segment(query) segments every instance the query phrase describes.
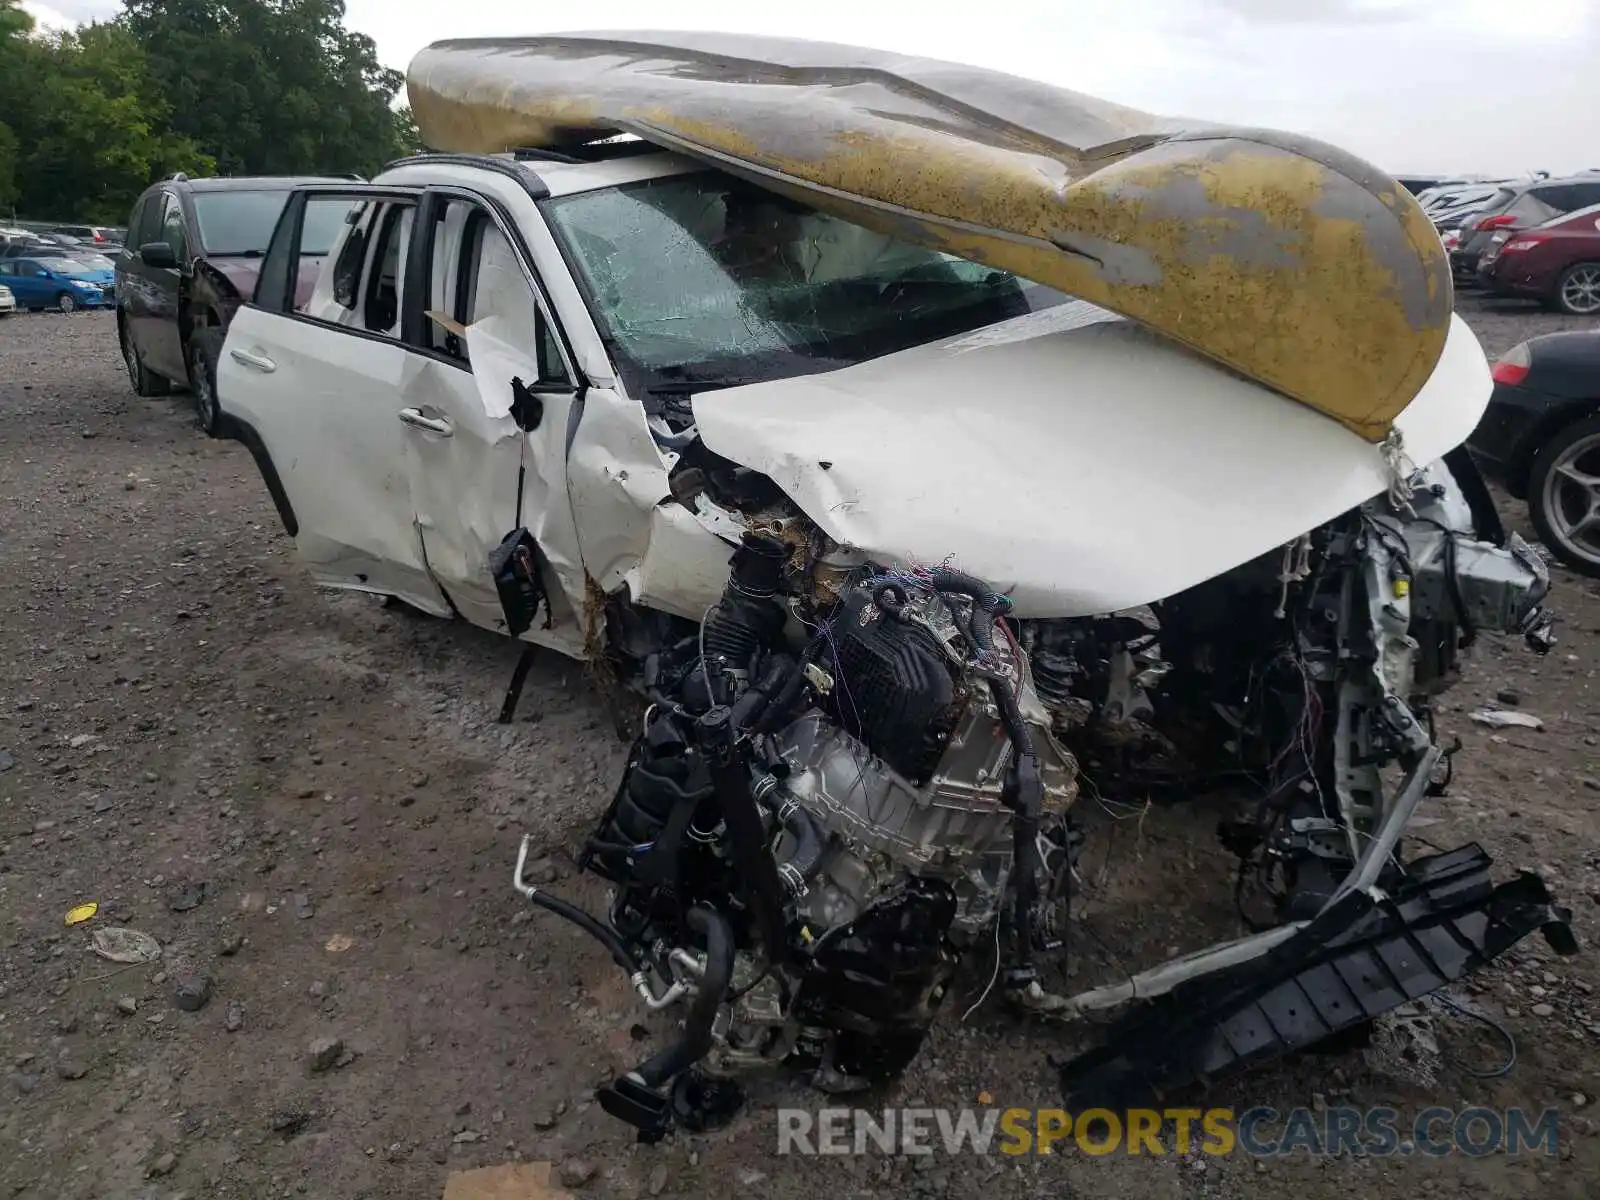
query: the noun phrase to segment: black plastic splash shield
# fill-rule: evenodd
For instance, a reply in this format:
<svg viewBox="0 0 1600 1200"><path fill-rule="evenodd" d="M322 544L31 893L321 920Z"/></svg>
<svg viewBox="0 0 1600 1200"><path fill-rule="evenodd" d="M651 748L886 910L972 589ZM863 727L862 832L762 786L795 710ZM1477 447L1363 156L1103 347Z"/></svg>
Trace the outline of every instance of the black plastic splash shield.
<svg viewBox="0 0 1600 1200"><path fill-rule="evenodd" d="M1070 1109L1134 1106L1193 1083L1214 1081L1315 1044L1467 976L1537 929L1553 948L1563 956L1577 951L1568 911L1557 907L1540 877L1527 871L1496 887L1489 878L1490 856L1475 843L1409 863L1404 881L1382 900L1354 891L1342 897L1295 935L1259 958L1189 980L1127 1014L1113 1026L1104 1044L1064 1064L1060 1075Z"/></svg>

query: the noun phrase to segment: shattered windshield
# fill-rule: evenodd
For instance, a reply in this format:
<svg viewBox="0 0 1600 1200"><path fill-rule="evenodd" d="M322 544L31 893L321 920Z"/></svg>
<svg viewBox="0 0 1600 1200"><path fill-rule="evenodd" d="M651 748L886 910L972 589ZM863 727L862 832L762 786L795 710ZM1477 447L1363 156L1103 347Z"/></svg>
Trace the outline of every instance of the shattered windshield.
<svg viewBox="0 0 1600 1200"><path fill-rule="evenodd" d="M633 183L546 200L543 204L620 366L648 389L725 386L837 368L1065 302L1066 295L999 270L901 242L785 199L719 172L709 171Z"/></svg>

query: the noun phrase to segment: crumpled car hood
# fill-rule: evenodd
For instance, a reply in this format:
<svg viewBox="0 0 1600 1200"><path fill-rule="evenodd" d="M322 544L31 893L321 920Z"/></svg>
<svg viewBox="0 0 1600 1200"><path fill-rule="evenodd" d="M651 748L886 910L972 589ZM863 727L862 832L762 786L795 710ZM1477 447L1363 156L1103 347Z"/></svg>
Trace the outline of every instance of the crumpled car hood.
<svg viewBox="0 0 1600 1200"><path fill-rule="evenodd" d="M1391 479L1381 450L1332 420L1277 396L1124 319L1084 302L1075 302L833 372L707 392L692 400L700 435L709 450L768 475L829 536L884 561L955 564L1011 593L1020 617L1069 617L1119 610L1165 598L1271 550L1382 491ZM1438 367L1396 422L1409 461L1425 465L1464 441L1486 407L1492 384L1483 352L1468 327L1455 316Z"/></svg>

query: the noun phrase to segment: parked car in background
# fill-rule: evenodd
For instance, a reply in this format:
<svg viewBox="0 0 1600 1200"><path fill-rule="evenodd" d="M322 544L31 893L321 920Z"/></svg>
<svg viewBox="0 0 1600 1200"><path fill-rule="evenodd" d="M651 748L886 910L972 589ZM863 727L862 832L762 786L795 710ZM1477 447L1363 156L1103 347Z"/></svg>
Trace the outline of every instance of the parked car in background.
<svg viewBox="0 0 1600 1200"><path fill-rule="evenodd" d="M210 434L216 431L215 373L225 331L237 308L253 296L260 264L291 189L298 184L348 182L344 179L288 178L279 177L192 179L179 175L148 188L132 210L127 241L115 258L118 302L118 333L122 354L135 392L142 396L166 395L174 385L189 388L194 396L197 423ZM324 255L343 227L336 218L323 227L308 229L304 240L308 255L317 245ZM300 264L313 278L322 261L315 257Z"/></svg>
<svg viewBox="0 0 1600 1200"><path fill-rule="evenodd" d="M1462 182L1446 176L1425 176L1403 175L1394 177L1399 184L1414 195L1419 197L1424 192L1452 184Z"/></svg>
<svg viewBox="0 0 1600 1200"><path fill-rule="evenodd" d="M0 317L6 317L15 312L17 307L14 295L7 285L0 284Z"/></svg>
<svg viewBox="0 0 1600 1200"><path fill-rule="evenodd" d="M1493 367L1495 386L1491 401L1467 445L1486 472L1501 479L1516 498L1527 500L1531 521L1551 552L1578 573L1600 578L1600 333L1600 329L1545 334L1514 346Z"/></svg>
<svg viewBox="0 0 1600 1200"><path fill-rule="evenodd" d="M1496 195L1502 185L1502 181L1488 183L1446 187L1432 190L1418 197L1426 214L1436 227L1441 229L1458 227L1469 215L1478 211Z"/></svg>
<svg viewBox="0 0 1600 1200"><path fill-rule="evenodd" d="M56 235L68 236L83 242L103 246L112 245L110 230L106 227L82 225L64 225L51 228L47 232Z"/></svg>
<svg viewBox="0 0 1600 1200"><path fill-rule="evenodd" d="M1561 179L1542 179L1529 183L1503 186L1463 228L1459 244L1449 253L1453 271L1458 282L1476 284L1480 256L1491 246L1496 231L1515 232L1600 203L1600 177L1590 174Z"/></svg>
<svg viewBox="0 0 1600 1200"><path fill-rule="evenodd" d="M0 248L0 258L37 256L58 254L69 248L60 240L55 238L23 231L20 235L9 239Z"/></svg>
<svg viewBox="0 0 1600 1200"><path fill-rule="evenodd" d="M1478 274L1480 283L1498 294L1538 299L1550 307L1576 316L1600 315L1600 203L1529 229L1497 232L1480 259Z"/></svg>
<svg viewBox="0 0 1600 1200"><path fill-rule="evenodd" d="M107 254L97 250L81 248L63 248L58 252L59 256L70 258L84 264L93 270L106 272L114 274L115 261Z"/></svg>
<svg viewBox="0 0 1600 1200"><path fill-rule="evenodd" d="M114 302L113 272L93 268L77 260L65 257L17 257L0 260L0 279L13 293L17 306L35 310L51 308L67 314L82 308L98 308Z"/></svg>

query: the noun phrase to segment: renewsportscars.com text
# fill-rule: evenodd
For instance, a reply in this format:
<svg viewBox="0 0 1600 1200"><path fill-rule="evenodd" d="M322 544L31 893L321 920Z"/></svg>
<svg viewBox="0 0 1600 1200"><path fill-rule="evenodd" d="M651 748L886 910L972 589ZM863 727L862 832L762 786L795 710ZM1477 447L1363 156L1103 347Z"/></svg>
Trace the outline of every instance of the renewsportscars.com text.
<svg viewBox="0 0 1600 1200"><path fill-rule="evenodd" d="M1558 1153L1558 1110L1430 1107L1408 1116L1393 1108L1332 1107L1321 1110L1257 1107L1246 1110L1189 1108L1110 1110L1094 1109L1075 1114L1059 1109L859 1109L778 1109L778 1154L1046 1154L1071 1150L1093 1155L1226 1155L1241 1153L1256 1157L1307 1155L1423 1156Z"/></svg>

